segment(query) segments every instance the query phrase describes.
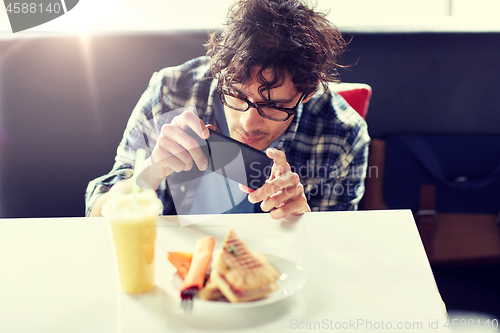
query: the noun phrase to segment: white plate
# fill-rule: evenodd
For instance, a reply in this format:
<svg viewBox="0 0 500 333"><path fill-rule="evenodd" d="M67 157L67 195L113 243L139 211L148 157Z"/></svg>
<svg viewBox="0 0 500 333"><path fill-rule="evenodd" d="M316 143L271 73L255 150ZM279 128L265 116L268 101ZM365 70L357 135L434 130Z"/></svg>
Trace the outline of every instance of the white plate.
<svg viewBox="0 0 500 333"><path fill-rule="evenodd" d="M217 306L233 308L241 308L256 307L280 301L291 296L303 287L306 282L306 277L301 266L282 258L272 255L266 254L268 261L280 274L280 277L278 281L279 289L269 294L264 298L256 301L236 303L212 301L207 301L196 298L195 302L198 303L213 306ZM178 290L180 290L182 283L182 278L176 273L171 276L171 281L174 287Z"/></svg>

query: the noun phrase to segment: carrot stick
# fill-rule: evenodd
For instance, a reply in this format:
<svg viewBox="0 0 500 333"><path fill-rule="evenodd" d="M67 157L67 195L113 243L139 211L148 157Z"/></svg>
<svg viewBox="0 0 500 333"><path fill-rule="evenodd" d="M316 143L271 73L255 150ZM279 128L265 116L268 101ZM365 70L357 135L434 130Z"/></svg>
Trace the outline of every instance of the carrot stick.
<svg viewBox="0 0 500 333"><path fill-rule="evenodd" d="M193 254L192 252L167 252L167 257L168 259L171 263L177 270L178 274L184 279L186 276L190 266Z"/></svg>
<svg viewBox="0 0 500 333"><path fill-rule="evenodd" d="M193 287L198 287L199 291L203 288L207 267L209 266L215 245L215 240L210 236L206 236L208 237L201 238L196 241L195 248L189 269L182 286L181 291Z"/></svg>

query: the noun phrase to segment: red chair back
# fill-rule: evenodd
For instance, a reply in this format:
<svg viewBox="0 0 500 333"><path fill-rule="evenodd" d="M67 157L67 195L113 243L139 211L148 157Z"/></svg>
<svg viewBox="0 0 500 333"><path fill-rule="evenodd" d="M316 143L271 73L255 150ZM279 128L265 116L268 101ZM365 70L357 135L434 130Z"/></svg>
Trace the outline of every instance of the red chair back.
<svg viewBox="0 0 500 333"><path fill-rule="evenodd" d="M329 88L343 97L351 107L355 110L365 119L367 113L372 91L371 87L367 84L359 83L341 83L339 84L330 84Z"/></svg>

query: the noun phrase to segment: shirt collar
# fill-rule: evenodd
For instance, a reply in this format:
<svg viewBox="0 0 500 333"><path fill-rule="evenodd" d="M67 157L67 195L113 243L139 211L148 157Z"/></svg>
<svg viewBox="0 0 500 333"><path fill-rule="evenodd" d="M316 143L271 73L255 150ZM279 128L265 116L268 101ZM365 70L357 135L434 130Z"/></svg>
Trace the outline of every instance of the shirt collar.
<svg viewBox="0 0 500 333"><path fill-rule="evenodd" d="M314 94L312 99L306 103L308 112L317 117L320 117L326 120L326 121L331 120L336 116L332 109L331 104L332 97L331 92L324 93L326 92L321 84L318 90Z"/></svg>

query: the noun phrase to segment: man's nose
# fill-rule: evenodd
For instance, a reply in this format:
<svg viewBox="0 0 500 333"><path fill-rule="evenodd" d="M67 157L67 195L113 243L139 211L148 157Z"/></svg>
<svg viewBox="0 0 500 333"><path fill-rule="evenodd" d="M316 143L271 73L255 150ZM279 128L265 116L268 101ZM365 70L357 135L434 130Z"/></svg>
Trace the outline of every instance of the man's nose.
<svg viewBox="0 0 500 333"><path fill-rule="evenodd" d="M241 124L246 132L252 132L261 129L264 121L264 119L259 113L257 109L253 107L250 107L247 111L243 113L242 117L240 118Z"/></svg>

